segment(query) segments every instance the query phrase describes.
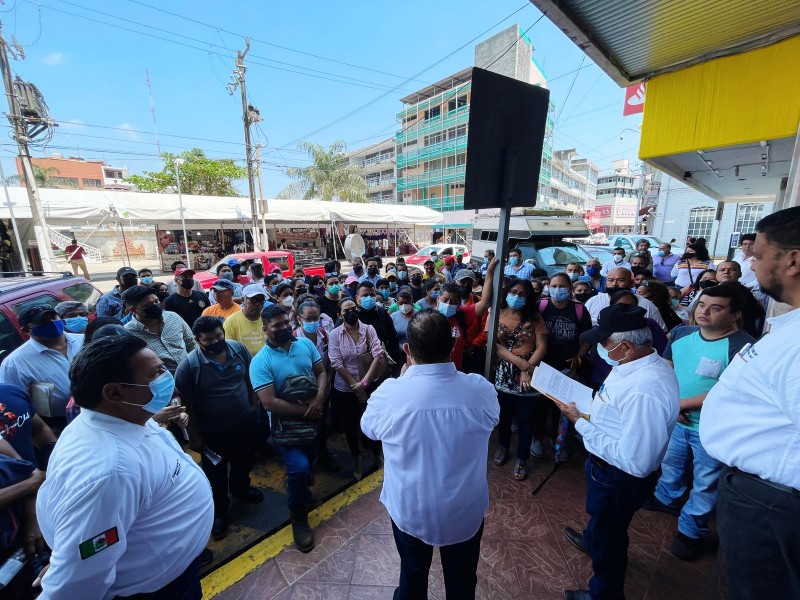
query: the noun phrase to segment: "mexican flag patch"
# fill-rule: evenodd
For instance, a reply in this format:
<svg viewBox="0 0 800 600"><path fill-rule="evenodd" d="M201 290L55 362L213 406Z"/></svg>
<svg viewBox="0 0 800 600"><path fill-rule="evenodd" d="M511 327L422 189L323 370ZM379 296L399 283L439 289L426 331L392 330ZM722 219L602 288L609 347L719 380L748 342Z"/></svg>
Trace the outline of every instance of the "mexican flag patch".
<svg viewBox="0 0 800 600"><path fill-rule="evenodd" d="M89 540L82 542L79 546L81 557L84 560L119 542L118 532L116 526L106 531L101 533Z"/></svg>

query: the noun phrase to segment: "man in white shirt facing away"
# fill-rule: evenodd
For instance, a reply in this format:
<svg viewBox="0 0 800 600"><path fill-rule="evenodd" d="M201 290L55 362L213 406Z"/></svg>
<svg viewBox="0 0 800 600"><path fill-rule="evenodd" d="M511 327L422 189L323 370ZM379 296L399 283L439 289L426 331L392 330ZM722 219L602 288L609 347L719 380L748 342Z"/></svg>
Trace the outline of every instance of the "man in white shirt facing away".
<svg viewBox="0 0 800 600"><path fill-rule="evenodd" d="M776 301L791 306L789 312L767 319L771 330L755 344L742 348L706 397L700 419L700 439L708 454L726 465L720 476L717 519L720 540L727 562L730 599L800 598L800 410L800 371L797 366L800 350L800 207L792 207L767 216L756 225L757 235L753 249L752 267L761 291Z"/></svg>
<svg viewBox="0 0 800 600"><path fill-rule="evenodd" d="M474 599L484 515L488 505L487 459L489 438L499 419L499 405L494 386L480 375L459 373L450 359L453 343L450 324L442 314L430 310L416 313L407 326L407 342L403 348L407 357L407 366L400 378L387 380L372 395L361 421L361 429L369 438L383 442L384 460L384 481L381 499L392 519L394 536L401 562L400 581L394 595L395 600L426 598L433 547L439 546L447 596L464 600Z"/></svg>
<svg viewBox="0 0 800 600"><path fill-rule="evenodd" d="M659 356L652 347L652 336L642 307L623 304L616 304L601 310L596 327L582 334L581 342L597 345L598 355L612 366L612 371L592 400L590 420L584 417L574 404L558 406L579 432L590 455L585 464L587 487L587 509L590 519L582 534L569 527L564 530L566 537L575 547L591 556L594 574L589 583L589 590L567 590L564 595L566 600L599 600L624 598L624 583L627 564L628 528L635 513L653 493L658 479L658 471L679 413L680 398L678 381L670 364Z"/></svg>

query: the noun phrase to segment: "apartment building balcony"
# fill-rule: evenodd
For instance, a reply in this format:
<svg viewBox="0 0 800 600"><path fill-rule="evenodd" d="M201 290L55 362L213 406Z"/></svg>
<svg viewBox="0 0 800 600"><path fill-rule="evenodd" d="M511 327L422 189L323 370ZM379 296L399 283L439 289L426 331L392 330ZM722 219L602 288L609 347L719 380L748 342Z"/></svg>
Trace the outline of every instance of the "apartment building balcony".
<svg viewBox="0 0 800 600"><path fill-rule="evenodd" d="M397 191L403 191L409 189L425 188L440 185L444 185L458 182L463 183L465 176L465 165L458 165L458 166L435 170L415 175L410 175L406 177L401 177L397 179Z"/></svg>
<svg viewBox="0 0 800 600"><path fill-rule="evenodd" d="M435 158L444 153L466 151L468 138L467 134L450 139L414 150L408 151L397 156L397 167L401 168L410 163L426 162Z"/></svg>
<svg viewBox="0 0 800 600"><path fill-rule="evenodd" d="M396 179L394 176L386 177L382 177L379 179L367 179L366 181L367 185L371 192L374 192L389 189L393 189Z"/></svg>
<svg viewBox="0 0 800 600"><path fill-rule="evenodd" d="M454 196L444 197L429 198L402 202L402 204L416 206L424 206L433 210L440 211L444 211L463 210L464 206L464 194Z"/></svg>
<svg viewBox="0 0 800 600"><path fill-rule="evenodd" d="M441 115L423 121L397 133L395 137L396 144L401 144L413 139L418 139L432 132L441 131L450 127L468 123L469 119L469 105L452 110Z"/></svg>

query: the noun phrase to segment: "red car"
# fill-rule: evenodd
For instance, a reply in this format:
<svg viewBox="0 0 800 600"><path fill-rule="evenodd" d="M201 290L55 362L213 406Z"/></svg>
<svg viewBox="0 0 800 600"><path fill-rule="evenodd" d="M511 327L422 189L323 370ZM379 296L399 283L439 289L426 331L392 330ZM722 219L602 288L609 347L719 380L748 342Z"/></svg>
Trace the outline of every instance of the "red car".
<svg viewBox="0 0 800 600"><path fill-rule="evenodd" d="M271 273L276 265L280 267L282 275L287 278L291 278L295 267L295 260L293 254L288 251L264 251L262 252L254 252L230 254L221 259L209 269L205 271L197 271L194 277L195 280L199 281L204 289L209 289L218 279L216 271L220 264L224 264L233 259L239 263L240 272L236 274L238 283L245 285L250 282L246 275L247 267L258 259L264 266L265 275ZM303 267L305 274L311 276L318 275L324 278L325 273L324 266Z"/></svg>
<svg viewBox="0 0 800 600"><path fill-rule="evenodd" d="M470 255L469 251L466 245L460 244L455 244L441 243L428 246L421 249L415 254L406 259L406 264L418 266L421 268L425 261L430 258L432 253L436 252L439 258L449 255L454 255L460 252L463 256L463 260L464 264L468 264Z"/></svg>
<svg viewBox="0 0 800 600"><path fill-rule="evenodd" d="M95 306L102 293L84 278L66 274L62 276L48 276L0 278L0 362L15 349L29 338L22 330L18 321L18 315L27 308L42 304L54 307L63 301L79 301L86 305L90 314L90 318L94 318Z"/></svg>

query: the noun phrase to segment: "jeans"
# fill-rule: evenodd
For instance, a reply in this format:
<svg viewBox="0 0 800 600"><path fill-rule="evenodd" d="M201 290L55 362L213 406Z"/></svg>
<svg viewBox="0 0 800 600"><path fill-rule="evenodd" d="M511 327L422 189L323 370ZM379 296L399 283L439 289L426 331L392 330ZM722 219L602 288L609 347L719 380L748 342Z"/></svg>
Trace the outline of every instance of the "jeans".
<svg viewBox="0 0 800 600"><path fill-rule="evenodd" d="M624 600L624 583L627 565L628 528L635 513L652 494L657 480L657 471L644 478L634 477L592 456L585 463L587 486L586 510L590 517L589 523L583 533L584 544L591 557L594 574L589 583L591 598L599 600Z"/></svg>
<svg viewBox="0 0 800 600"><path fill-rule="evenodd" d="M687 490L687 470L691 468L693 476L693 481L688 500L681 510L678 523L678 531L691 538L698 539L709 532L708 521L715 508L717 500L717 486L720 473L724 465L707 454L701 443L698 432L676 425L673 430L666 453L661 466L662 474L656 486L655 497L665 505L674 506Z"/></svg>
<svg viewBox="0 0 800 600"><path fill-rule="evenodd" d="M202 594L201 584L199 579L200 563L196 558L182 574L162 588L153 592L136 594L129 596L121 596L115 597L119 600L202 600Z"/></svg>
<svg viewBox="0 0 800 600"><path fill-rule="evenodd" d="M201 432L207 448L220 456L223 460L215 466L205 454L201 452L201 466L211 485L216 519L226 516L229 505L228 490L234 497L246 494L250 485L250 472L253 467L258 428L255 411L238 426L221 432Z"/></svg>
<svg viewBox="0 0 800 600"><path fill-rule="evenodd" d="M304 446L278 446L279 451L285 462L287 471L287 504L290 509L307 505L311 497L311 492L309 488L311 475L310 466L314 459L317 445L316 441Z"/></svg>
<svg viewBox="0 0 800 600"><path fill-rule="evenodd" d="M443 571L447 599L474 600L477 581L477 569L480 551L480 545L484 527L482 522L476 534L467 541L439 548ZM395 600L427 600L428 579L433 553L433 547L409 534L401 532L392 520L392 526L396 545L401 561L401 569L399 585L394 594Z"/></svg>
<svg viewBox="0 0 800 600"><path fill-rule="evenodd" d="M725 554L728 572L730 600L761 600L767 598L800 598L800 491L792 493L776 489L763 482L729 467L725 467L720 477L717 522L721 545Z"/></svg>
<svg viewBox="0 0 800 600"><path fill-rule="evenodd" d="M532 440L532 430L531 426L534 397L513 395L502 391L497 391L500 407L499 428L499 442L501 447L509 449L511 441L511 424L513 416L517 416L518 432L518 439L516 451L516 458L525 461L530 457L530 447Z"/></svg>
<svg viewBox="0 0 800 600"><path fill-rule="evenodd" d="M369 449L374 453L380 451L380 443L369 439L361 433L360 420L366 409L366 404L362 404L355 393L351 392L343 392L333 388L331 397L342 419L343 427L350 451L353 457L360 455L360 443Z"/></svg>

